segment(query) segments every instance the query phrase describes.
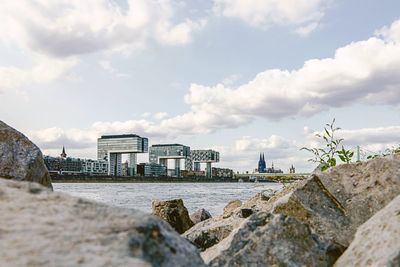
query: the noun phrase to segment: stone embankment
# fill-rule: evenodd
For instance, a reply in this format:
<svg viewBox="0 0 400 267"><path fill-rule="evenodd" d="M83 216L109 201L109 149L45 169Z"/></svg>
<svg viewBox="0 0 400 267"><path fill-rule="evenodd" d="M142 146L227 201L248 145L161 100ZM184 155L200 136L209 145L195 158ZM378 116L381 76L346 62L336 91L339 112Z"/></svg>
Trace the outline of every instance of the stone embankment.
<svg viewBox="0 0 400 267"><path fill-rule="evenodd" d="M165 222L156 217L134 210L117 208L73 197L62 193L52 192L36 183L10 181L0 178L0 266L92 266L171 266L205 266L197 249Z"/></svg>
<svg viewBox="0 0 400 267"><path fill-rule="evenodd" d="M153 202L153 216L136 211L112 207L55 192L37 183L52 187L39 149L24 136L1 122L0 127L0 177L16 180L25 180L34 182L13 181L0 178L0 266L207 266L400 266L400 153L360 163L341 165L322 173L316 172L307 179L293 183L278 193L270 190L259 193L244 203L238 200L231 201L225 208L223 214L212 217L203 209L190 216L181 199Z"/></svg>
<svg viewBox="0 0 400 267"><path fill-rule="evenodd" d="M358 163L341 165L322 173L314 173L308 179L291 184L279 192L266 191L258 194L243 204L235 201L228 204L222 215L198 223L182 235L198 247L202 252L202 258L211 266L331 266L337 261L336 266L352 266L351 262L357 263L356 266L397 266L400 258L400 222L400 206L396 198L400 193L400 154L395 154L386 157Z"/></svg>

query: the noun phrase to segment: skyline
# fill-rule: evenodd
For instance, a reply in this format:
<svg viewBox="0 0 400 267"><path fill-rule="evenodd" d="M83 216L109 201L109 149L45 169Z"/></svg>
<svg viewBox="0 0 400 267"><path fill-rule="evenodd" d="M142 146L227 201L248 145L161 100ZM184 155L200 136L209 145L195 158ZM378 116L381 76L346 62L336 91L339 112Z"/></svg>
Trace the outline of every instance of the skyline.
<svg viewBox="0 0 400 267"><path fill-rule="evenodd" d="M68 154L78 157L96 158L96 140L102 134L133 134L149 137L150 145L157 143L182 143L194 149L214 149L221 152L221 162L215 165L241 171L255 169L259 153L266 153L267 166L271 160L285 172L293 164L299 172L312 170L314 166L306 161L311 156L299 149L304 146L316 146L314 132L319 131L334 118L342 129L341 135L351 149L358 145L370 151L383 150L399 143L400 129L400 18L396 10L400 10L398 1L298 1L296 6L292 1L246 1L242 0L186 1L43 1L0 2L0 112L2 120L23 132L41 148L44 154L57 155L64 144Z"/></svg>

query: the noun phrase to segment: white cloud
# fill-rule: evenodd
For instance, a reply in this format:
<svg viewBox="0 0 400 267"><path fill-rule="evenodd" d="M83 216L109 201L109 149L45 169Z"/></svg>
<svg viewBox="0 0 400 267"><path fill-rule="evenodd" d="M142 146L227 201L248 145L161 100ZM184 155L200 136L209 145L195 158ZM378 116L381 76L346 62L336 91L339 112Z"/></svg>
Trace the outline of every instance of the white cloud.
<svg viewBox="0 0 400 267"><path fill-rule="evenodd" d="M264 153L267 164L270 167L273 161L275 167L287 172L292 164L299 169L308 171L312 169L312 164L308 163L307 159L301 151L296 141L287 139L281 136L276 135L272 135L265 138L257 138L249 136L245 136L236 140L230 146L214 146L212 148L220 152L221 163L219 165L222 167L228 167L240 171L253 171L256 169L260 153Z"/></svg>
<svg viewBox="0 0 400 267"><path fill-rule="evenodd" d="M190 105L194 117L199 113L204 113L210 116L218 118L220 114L225 114L241 123L249 121L255 117L262 117L270 119L277 119L299 115L309 116L331 108L347 106L359 103L374 105L389 105L398 106L400 102L400 42L392 37L400 31L399 22L395 22L392 26L385 30L391 33L382 38L376 36L364 41L358 41L337 49L333 58L317 59L312 59L305 62L302 68L295 70L289 70L271 69L257 74L253 80L234 89L221 83L211 87L192 83L189 93L185 97L185 102Z"/></svg>
<svg viewBox="0 0 400 267"><path fill-rule="evenodd" d="M233 74L223 79L222 84L224 84L226 86L233 86L241 77L241 75L239 74Z"/></svg>
<svg viewBox="0 0 400 267"><path fill-rule="evenodd" d="M102 69L103 69L109 73L118 77L125 78L131 76L128 74L120 72L112 66L110 61L106 60L102 60L98 62L98 63Z"/></svg>
<svg viewBox="0 0 400 267"><path fill-rule="evenodd" d="M164 112L158 112L154 114L153 117L157 120L161 120L167 118L169 116L168 113Z"/></svg>
<svg viewBox="0 0 400 267"><path fill-rule="evenodd" d="M196 22L186 18L182 22L174 23L174 17L173 2L168 0L151 1L143 0L128 0L127 9L123 9L112 0L92 0L88 1L72 0L42 0L38 1L20 0L18 1L0 1L0 41L8 46L17 46L23 53L34 62L32 68L22 68L14 66L0 66L0 90L15 88L34 83L47 83L67 76L67 72L77 63L80 55L102 51L106 53L119 52L127 53L145 48L148 42L154 42L165 45L181 45L191 42L193 33L203 28L206 22L203 18ZM126 77L128 74L121 73L112 67L110 62L102 60L99 64L107 71L119 77Z"/></svg>
<svg viewBox="0 0 400 267"><path fill-rule="evenodd" d="M314 22L307 25L297 28L295 32L301 36L304 37L308 36L308 35L317 30L320 26L321 25L317 22Z"/></svg>
<svg viewBox="0 0 400 267"><path fill-rule="evenodd" d="M33 66L29 68L21 68L10 66L0 66L0 92L3 91L20 87L34 83L49 83L56 80L60 78L68 78L68 72L76 65L78 61L74 58L62 59L55 59L44 56L40 56L36 55L34 58Z"/></svg>
<svg viewBox="0 0 400 267"><path fill-rule="evenodd" d="M389 126L385 127L368 128L354 129L341 129L336 132L336 138L341 138L345 140L342 143L346 149L349 149L353 151L357 151L357 146L359 146L361 151L361 155L365 160L367 155L383 152L387 149L390 149L394 147L398 147L400 144L400 126ZM322 143L320 138L316 137L315 134L323 134L322 132L309 130L306 126L306 130L304 131L306 138L306 144L303 146L310 147L321 147Z"/></svg>
<svg viewBox="0 0 400 267"><path fill-rule="evenodd" d="M65 57L105 50L117 50L136 49L142 47L150 40L157 41L163 44L185 44L191 41L191 34L195 31L201 29L205 22L202 20L198 22L187 19L176 24L172 22L174 14L171 1L161 1L129 0L127 4L127 10L123 9L113 1L103 0L91 1L69 0L45 0L37 1L22 0L18 1L0 1L0 22L1 39L8 43L13 42L26 49L55 57Z"/></svg>
<svg viewBox="0 0 400 267"><path fill-rule="evenodd" d="M289 0L214 0L214 13L227 17L237 18L254 27L260 27L264 28L274 25L290 25L299 26L299 34L309 33L317 28L319 22L324 15L325 10L331 1L329 0L299 0L295 1Z"/></svg>

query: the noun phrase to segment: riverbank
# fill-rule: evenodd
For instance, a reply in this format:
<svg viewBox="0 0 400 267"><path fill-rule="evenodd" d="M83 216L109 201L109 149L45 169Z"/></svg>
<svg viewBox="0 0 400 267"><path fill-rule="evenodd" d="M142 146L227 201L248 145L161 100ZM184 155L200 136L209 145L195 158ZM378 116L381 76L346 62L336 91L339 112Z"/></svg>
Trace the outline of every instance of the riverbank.
<svg viewBox="0 0 400 267"><path fill-rule="evenodd" d="M238 180L230 178L217 178L195 177L139 177L126 177L104 176L82 176L52 175L51 177L53 183L237 183Z"/></svg>
<svg viewBox="0 0 400 267"><path fill-rule="evenodd" d="M295 181L304 179L304 177L295 176L291 177L285 176L278 176L270 177L262 179L253 179L250 177L233 178L227 177L216 177L212 178L202 177L168 177L164 176L152 177L145 177L141 176L129 177L103 176L92 176L70 175L56 175L52 174L51 179L53 183L235 183L239 182L252 183L256 182L265 183L291 183Z"/></svg>

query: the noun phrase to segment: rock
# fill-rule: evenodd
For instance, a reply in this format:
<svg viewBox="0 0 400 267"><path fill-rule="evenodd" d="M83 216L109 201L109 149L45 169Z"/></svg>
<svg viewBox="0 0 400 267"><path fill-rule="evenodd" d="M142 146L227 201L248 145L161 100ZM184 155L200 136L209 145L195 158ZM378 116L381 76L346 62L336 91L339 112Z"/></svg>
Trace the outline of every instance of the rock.
<svg viewBox="0 0 400 267"><path fill-rule="evenodd" d="M271 198L267 203L271 206L266 210L291 216L308 224L317 234L334 241L346 247L350 244L358 227L382 208L400 193L400 155L393 155L388 157L376 159L361 163L340 165L325 172L320 172L303 181L294 184Z"/></svg>
<svg viewBox="0 0 400 267"><path fill-rule="evenodd" d="M237 199L229 202L224 208L223 217L226 218L232 215L234 210L241 206L242 204L242 202L238 199Z"/></svg>
<svg viewBox="0 0 400 267"><path fill-rule="evenodd" d="M170 224L177 232L181 234L183 233L194 225L190 218L187 210L183 203L183 199L175 199L163 201L159 200L153 200L152 205L153 214L161 218Z"/></svg>
<svg viewBox="0 0 400 267"><path fill-rule="evenodd" d="M260 195L261 200L266 201L267 201L277 193L277 191L272 189L265 189L267 190L263 190Z"/></svg>
<svg viewBox="0 0 400 267"><path fill-rule="evenodd" d="M400 195L393 200L383 209L378 212L362 225L358 228L354 239L348 248L335 264L335 266L341 267L342 266L400 266Z"/></svg>
<svg viewBox="0 0 400 267"><path fill-rule="evenodd" d="M202 251L218 243L225 238L230 234L232 230L239 226L243 219L237 216L231 216L227 218L222 218L222 216L217 216L201 222L197 224L181 235L190 241L198 247Z"/></svg>
<svg viewBox="0 0 400 267"><path fill-rule="evenodd" d="M215 246L202 253L202 257L209 266L316 266L331 266L344 249L321 239L312 233L309 227L305 224L291 217L283 215L277 215L265 212L260 212L253 215L247 219L225 239Z"/></svg>
<svg viewBox="0 0 400 267"><path fill-rule="evenodd" d="M166 223L154 216L130 209L117 208L51 191L35 183L21 182L0 179L0 266L86 266L194 266L205 266L198 252L197 248L181 237Z"/></svg>
<svg viewBox="0 0 400 267"><path fill-rule="evenodd" d="M233 230L238 227L243 220L258 211L263 210L267 202L268 201L261 200L261 193L257 193L254 197L243 203L239 200L234 200L228 203L224 209L224 214L221 216L217 216L197 224L182 235L196 245L199 249L203 251L215 245L228 236L231 232Z"/></svg>
<svg viewBox="0 0 400 267"><path fill-rule="evenodd" d="M253 214L253 210L252 209L244 208L242 209L240 209L239 212L239 216L243 218L246 218Z"/></svg>
<svg viewBox="0 0 400 267"><path fill-rule="evenodd" d="M47 187L52 188L51 179L44 162L42 154L39 148L29 140L26 136L1 121L0 122L0 176L7 179L11 179L23 181L30 181L39 183Z"/></svg>
<svg viewBox="0 0 400 267"><path fill-rule="evenodd" d="M202 221L206 220L213 217L211 215L207 210L203 209L200 209L190 215L190 218L193 223L196 224Z"/></svg>

